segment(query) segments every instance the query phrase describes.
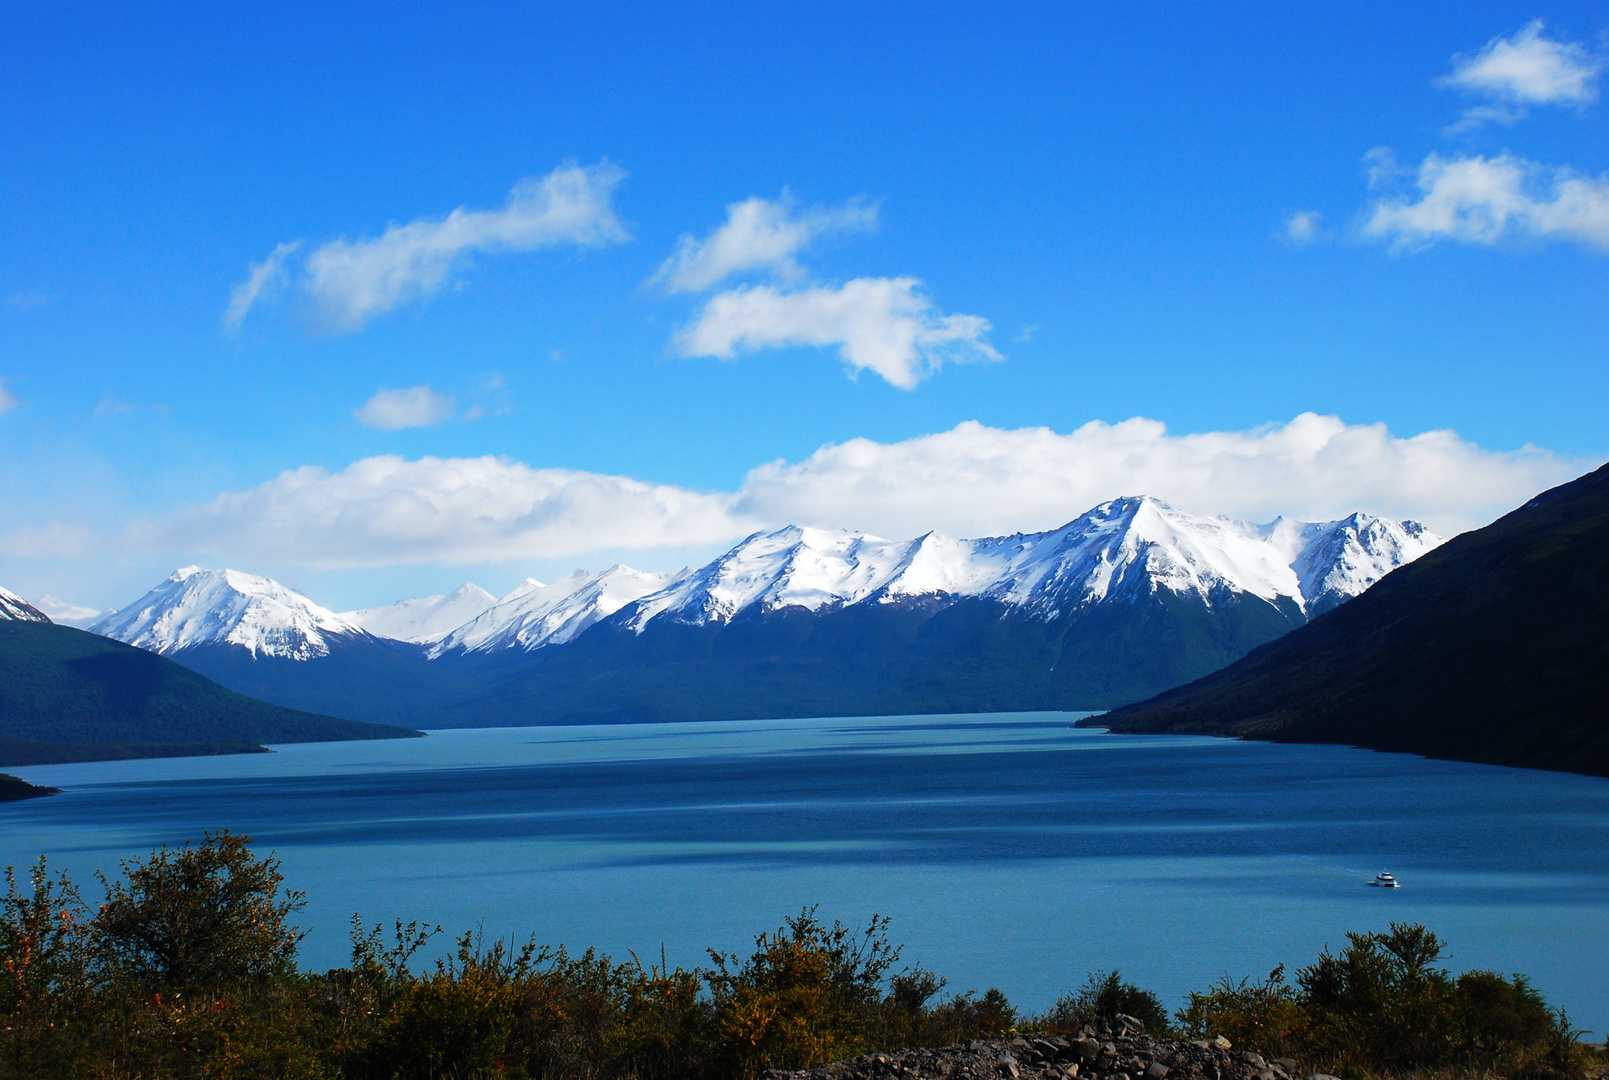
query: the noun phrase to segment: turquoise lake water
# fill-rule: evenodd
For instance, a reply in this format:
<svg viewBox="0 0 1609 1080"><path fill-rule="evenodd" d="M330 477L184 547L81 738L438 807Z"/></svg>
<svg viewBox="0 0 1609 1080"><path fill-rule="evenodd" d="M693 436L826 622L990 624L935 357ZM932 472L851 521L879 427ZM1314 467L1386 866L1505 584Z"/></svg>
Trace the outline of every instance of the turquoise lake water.
<svg viewBox="0 0 1609 1080"><path fill-rule="evenodd" d="M270 755L36 767L9 771L68 790L62 797L0 805L0 863L23 866L42 853L84 882L123 859L221 827L246 832L282 858L288 886L306 891L304 965L323 967L347 960L349 918L417 920L627 954L698 964L706 947L738 948L806 903L850 924L884 913L911 960L948 977L951 990L1000 986L1020 1007L1042 1008L1097 968L1117 968L1173 1005L1221 975L1264 975L1276 964L1303 965L1350 930L1384 929L1394 919L1426 923L1450 943L1449 967L1521 971L1601 1039L1609 1020L1609 780L1444 762L1333 747L1275 745L1189 737L1128 737L1070 728L1078 714L1035 713L630 726L455 730L407 741L283 746ZM1405 884L1395 892L1366 886L1384 868Z"/></svg>

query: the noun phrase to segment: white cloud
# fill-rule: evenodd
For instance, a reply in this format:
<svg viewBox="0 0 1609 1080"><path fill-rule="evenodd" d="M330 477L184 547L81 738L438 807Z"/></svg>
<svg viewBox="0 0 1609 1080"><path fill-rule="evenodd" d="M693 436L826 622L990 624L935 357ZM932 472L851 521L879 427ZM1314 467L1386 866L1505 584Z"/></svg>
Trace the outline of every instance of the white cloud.
<svg viewBox="0 0 1609 1080"><path fill-rule="evenodd" d="M50 302L51 296L39 290L31 290L22 291L8 296L5 302L8 307L23 311L43 306Z"/></svg>
<svg viewBox="0 0 1609 1080"><path fill-rule="evenodd" d="M526 179L515 186L503 207L493 210L456 209L444 218L390 225L379 237L328 241L308 253L295 278L296 287L312 301L326 329L338 332L357 331L373 317L402 304L426 298L444 287L472 254L526 251L563 245L595 247L624 242L631 238L612 207L613 192L625 178L625 172L607 161L594 166L565 165L539 179ZM271 293L296 245L281 245L262 263L253 265L247 280L236 286L224 315L225 327L237 326L258 299Z"/></svg>
<svg viewBox="0 0 1609 1080"><path fill-rule="evenodd" d="M763 269L791 282L804 276L794 256L819 238L836 233L870 232L878 228L879 206L856 198L839 207L814 207L799 211L786 191L780 200L772 201L756 197L727 206L727 221L702 240L683 235L675 254L665 261L651 280L671 292L706 291L734 274Z"/></svg>
<svg viewBox="0 0 1609 1080"><path fill-rule="evenodd" d="M1442 135L1450 137L1481 128L1489 124L1497 124L1503 126L1513 126L1526 117L1526 110L1503 105L1484 105L1466 109L1459 120L1443 129Z"/></svg>
<svg viewBox="0 0 1609 1080"><path fill-rule="evenodd" d="M1319 238L1321 234L1323 215L1317 211L1299 211L1291 214L1286 218L1284 231L1286 239L1298 246L1307 246Z"/></svg>
<svg viewBox="0 0 1609 1080"><path fill-rule="evenodd" d="M1543 21L1535 20L1510 37L1494 37L1476 56L1455 56L1453 73L1440 80L1440 84L1518 104L1584 104L1597 99L1596 78L1604 63L1579 44L1558 41L1542 36Z"/></svg>
<svg viewBox="0 0 1609 1080"><path fill-rule="evenodd" d="M301 247L301 240L279 243L263 261L249 264L247 278L232 289L229 303L222 317L222 324L225 330L231 332L237 330L252 306L260 299L274 294L283 288L288 278L286 262Z"/></svg>
<svg viewBox="0 0 1609 1080"><path fill-rule="evenodd" d="M1485 451L1446 430L1396 438L1382 425L1347 425L1338 418L1308 413L1286 423L1249 431L1171 435L1159 421L1137 418L1114 424L1091 422L1066 435L1044 428L1004 430L969 422L941 433L887 445L863 439L827 446L797 464L779 462L751 471L733 509L746 517L865 528L890 536L914 535L935 526L953 535L986 535L1051 528L1105 499L1146 493L1195 512L1266 521L1277 515L1326 521L1358 509L1419 519L1451 532L1482 523L1585 468L1532 448L1508 454Z"/></svg>
<svg viewBox="0 0 1609 1080"><path fill-rule="evenodd" d="M959 537L1055 528L1104 499L1150 493L1189 511L1266 521L1280 514L1310 520L1331 520L1356 510L1420 519L1445 534L1482 524L1590 467L1532 447L1509 453L1489 452L1444 430L1399 439L1381 425L1347 425L1337 418L1305 413L1290 422L1249 431L1172 435L1157 421L1093 422L1065 435L1046 428L1004 430L969 421L944 432L895 443L858 439L827 445L800 462L775 461L752 470L737 492L704 492L617 476L531 466L501 458L407 460L394 456L363 459L336 473L310 466L162 519L136 522L119 545L120 550L171 552L177 558L216 557L236 565L295 564L318 568L372 567L423 562L467 564L574 557L607 550L652 551L729 543L756 529L796 523L861 529L903 539L934 528ZM50 548L70 538L6 534L0 549Z"/></svg>
<svg viewBox="0 0 1609 1080"><path fill-rule="evenodd" d="M364 426L389 431L437 425L455 415L455 401L451 395L437 393L428 385L398 389L381 389L353 414Z"/></svg>
<svg viewBox="0 0 1609 1080"><path fill-rule="evenodd" d="M0 381L0 415L19 405L20 401L6 389L3 381Z"/></svg>
<svg viewBox="0 0 1609 1080"><path fill-rule="evenodd" d="M13 527L0 533L0 555L17 558L47 560L69 560L104 556L107 548L106 538L89 526L52 520L40 526L25 525Z"/></svg>
<svg viewBox="0 0 1609 1080"><path fill-rule="evenodd" d="M998 352L983 339L990 329L989 321L972 315L942 315L920 291L916 278L856 278L837 288L815 287L786 292L765 285L723 292L709 300L694 322L677 335L674 345L681 355L732 359L742 352L789 346L838 346L841 357L854 369L870 369L898 388L910 389L944 362L1001 358Z"/></svg>
<svg viewBox="0 0 1609 1080"><path fill-rule="evenodd" d="M1609 251L1609 174L1598 177L1583 176L1567 169L1552 168L1508 155L1447 158L1432 154L1421 164L1417 179L1418 199L1400 196L1375 202L1361 228L1365 235L1410 250L1443 239L1488 245L1512 238L1567 240Z"/></svg>
<svg viewBox="0 0 1609 1080"><path fill-rule="evenodd" d="M395 455L363 459L334 474L313 466L292 470L247 491L230 493L169 518L137 523L129 532L134 546L217 556L233 562L281 561L322 568L370 567L423 562L462 564L574 555L606 547L640 549L719 542L745 531L728 509L731 498L621 477L558 469L541 469L500 458L406 460Z"/></svg>
<svg viewBox="0 0 1609 1080"><path fill-rule="evenodd" d="M103 613L100 610L60 599L47 594L34 601L34 606L45 613L54 622L80 628L85 628Z"/></svg>

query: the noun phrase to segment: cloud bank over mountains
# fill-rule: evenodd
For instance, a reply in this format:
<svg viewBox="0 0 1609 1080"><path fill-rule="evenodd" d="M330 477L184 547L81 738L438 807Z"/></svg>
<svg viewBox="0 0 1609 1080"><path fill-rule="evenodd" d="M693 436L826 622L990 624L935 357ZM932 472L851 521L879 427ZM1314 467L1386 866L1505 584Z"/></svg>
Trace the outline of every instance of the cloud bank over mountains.
<svg viewBox="0 0 1609 1080"><path fill-rule="evenodd" d="M311 465L166 516L134 522L117 544L136 550L171 552L246 565L268 562L338 570L420 563L467 565L525 559L579 558L603 549L649 551L728 543L752 532L792 523L861 529L883 536L912 536L934 529L962 538L1053 528L1102 501L1125 495L1152 494L1185 510L1262 521L1281 515L1323 521L1358 510L1416 519L1447 535L1488 521L1589 466L1534 447L1511 453L1489 452L1445 430L1398 438L1381 425L1349 425L1334 417L1305 414L1285 423L1249 431L1172 435L1157 421L1092 422L1066 434L1039 427L1009 430L968 422L944 432L887 444L863 438L824 446L800 462L775 461L752 469L737 491L701 491L614 475L540 468L505 458L368 457L334 473Z"/></svg>

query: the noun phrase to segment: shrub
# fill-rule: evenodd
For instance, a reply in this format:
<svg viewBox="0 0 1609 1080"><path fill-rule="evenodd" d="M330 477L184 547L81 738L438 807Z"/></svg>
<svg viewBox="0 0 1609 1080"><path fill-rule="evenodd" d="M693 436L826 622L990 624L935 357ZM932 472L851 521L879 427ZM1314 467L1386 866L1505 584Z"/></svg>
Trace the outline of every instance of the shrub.
<svg viewBox="0 0 1609 1080"><path fill-rule="evenodd" d="M715 967L707 976L721 1041L728 1049L731 1075L753 1076L766 1069L801 1069L858 1053L865 1049L882 1001L882 981L900 953L888 940L888 921L874 916L866 930L856 933L836 921L829 928L819 920L812 906L789 918L774 934L759 934L753 954L739 965L736 955L709 951Z"/></svg>
<svg viewBox="0 0 1609 1080"><path fill-rule="evenodd" d="M202 844L160 849L146 859L123 864L124 878L114 883L100 877L108 895L95 920L95 933L107 962L122 974L140 982L173 988L216 986L291 974L302 933L287 922L306 903L300 892L279 895L279 862L271 857L259 858L250 851L251 838L226 831L205 834Z"/></svg>
<svg viewBox="0 0 1609 1080"><path fill-rule="evenodd" d="M1190 992L1187 1005L1175 1014L1179 1029L1187 1038L1199 1039L1222 1035L1237 1046L1254 1050L1269 1058L1293 1056L1300 1052L1308 1021L1307 1012L1298 999L1296 989L1285 982L1284 965L1279 965L1262 983L1243 978L1236 983L1227 974L1205 992Z"/></svg>
<svg viewBox="0 0 1609 1080"><path fill-rule="evenodd" d="M1090 974L1078 990L1061 997L1040 1020L1044 1027L1069 1033L1088 1025L1097 1029L1116 1028L1118 1014L1130 1016L1142 1022L1150 1034L1165 1034L1168 1030L1168 1016L1156 994L1122 981L1119 970L1099 971Z"/></svg>

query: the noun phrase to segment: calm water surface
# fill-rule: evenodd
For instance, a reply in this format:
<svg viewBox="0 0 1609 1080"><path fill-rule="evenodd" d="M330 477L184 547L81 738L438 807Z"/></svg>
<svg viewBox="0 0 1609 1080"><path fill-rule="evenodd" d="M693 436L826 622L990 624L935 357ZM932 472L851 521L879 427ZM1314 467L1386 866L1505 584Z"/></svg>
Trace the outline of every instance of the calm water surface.
<svg viewBox="0 0 1609 1080"><path fill-rule="evenodd" d="M888 914L907 954L963 989L1000 985L1020 1006L1043 1007L1093 969L1115 967L1173 1004L1224 973L1265 975L1276 963L1302 964L1350 930L1383 929L1392 919L1425 922L1451 943L1451 966L1524 971L1582 1027L1609 1030L1609 780L1348 750L1180 737L1127 737L1070 729L1077 714L1037 713L436 732L413 741L282 746L272 755L36 767L11 771L69 790L57 798L0 805L0 863L22 866L42 853L80 879L134 855L223 826L248 833L282 857L289 886L307 891L305 962L320 968L347 960L349 918L411 919L570 944L700 963L704 947L737 948L807 903L849 923ZM1405 882L1396 892L1365 885L1383 867Z"/></svg>

